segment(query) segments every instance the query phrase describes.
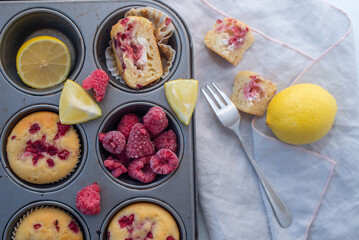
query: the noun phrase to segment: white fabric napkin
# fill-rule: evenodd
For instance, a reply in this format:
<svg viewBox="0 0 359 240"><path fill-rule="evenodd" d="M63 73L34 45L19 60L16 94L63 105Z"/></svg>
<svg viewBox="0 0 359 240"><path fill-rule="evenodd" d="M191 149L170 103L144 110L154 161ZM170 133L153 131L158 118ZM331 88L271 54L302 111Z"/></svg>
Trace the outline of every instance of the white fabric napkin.
<svg viewBox="0 0 359 240"><path fill-rule="evenodd" d="M244 70L250 70L262 75L276 83L278 92L294 83L315 83L325 88L337 99L338 111L334 125L329 133L316 143L300 146L291 146L278 141L265 124L265 115L253 121L253 116L242 113L242 121L240 129L248 145L253 148L255 158L274 188L287 204L293 215L293 223L289 228L283 229L277 223L265 195L262 191L256 176L234 134L222 126L206 102L203 96L200 92L196 108L197 146L197 172L199 199L212 240L227 239L259 240L264 239L326 239L357 239L359 234L359 215L358 211L359 197L359 179L357 175L359 168L359 129L358 84L355 65L353 36L350 32L351 22L344 13L323 1L315 0L226 0L207 0L213 7L225 14L238 19L253 27L255 31L255 42L237 66L232 65L205 47L203 40L206 33L222 15L208 6L205 1L196 0L164 1L178 11L189 27L193 39L195 76L201 87L213 81L230 96L232 90L235 74Z"/></svg>

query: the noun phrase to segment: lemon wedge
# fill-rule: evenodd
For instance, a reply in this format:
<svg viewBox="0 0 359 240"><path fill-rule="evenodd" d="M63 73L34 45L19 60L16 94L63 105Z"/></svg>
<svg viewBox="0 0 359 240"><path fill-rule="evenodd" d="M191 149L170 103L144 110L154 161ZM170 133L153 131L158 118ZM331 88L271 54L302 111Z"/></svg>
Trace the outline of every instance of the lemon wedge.
<svg viewBox="0 0 359 240"><path fill-rule="evenodd" d="M100 108L97 104L92 98L80 85L75 82L71 80L67 80L64 85L60 98L59 105L59 116L61 124L76 124L84 122L100 117L102 113Z"/></svg>
<svg viewBox="0 0 359 240"><path fill-rule="evenodd" d="M58 39L50 36L39 36L41 37L36 37L29 40L22 45L17 54L16 61L17 72L24 83L29 86L38 89L42 89L51 87L57 85L65 80L69 73L71 65L71 60L70 53L66 45Z"/></svg>
<svg viewBox="0 0 359 240"><path fill-rule="evenodd" d="M165 83L165 92L167 100L173 110L176 114L180 121L187 125L189 124L192 115L195 107L198 93L198 81L193 79L179 79L175 80L169 81Z"/></svg>

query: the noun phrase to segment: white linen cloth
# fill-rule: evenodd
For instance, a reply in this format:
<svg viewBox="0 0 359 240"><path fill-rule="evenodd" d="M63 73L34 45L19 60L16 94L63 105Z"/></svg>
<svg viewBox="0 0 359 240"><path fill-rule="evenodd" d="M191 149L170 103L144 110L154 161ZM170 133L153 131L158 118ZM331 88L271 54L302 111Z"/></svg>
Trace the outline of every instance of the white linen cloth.
<svg viewBox="0 0 359 240"><path fill-rule="evenodd" d="M287 240L298 239L333 240L359 239L359 178L357 174L359 169L359 129L358 84L355 65L353 36L350 32L351 22L345 14L327 3L319 0L226 0L207 0L213 6L229 16L236 18L253 27L255 39L254 43L237 66L233 66L213 52L205 47L203 40L206 33L222 15L208 7L205 3L199 0L165 1L185 19L192 36L194 55L195 78L199 81L200 88L213 81L230 96L235 75L240 71L247 70L253 71L276 83L278 92L287 87L298 77L296 83L315 83L325 88L337 99L338 111L334 125L328 134L316 143L299 146L291 146L278 141L265 124L265 115L252 122L253 116L242 113L242 121L240 129L248 145L253 148L255 158L274 188L287 204L293 215L293 224L288 228L282 229L276 221L265 195L261 190L259 182L234 134L223 127L207 104L203 95L199 93L196 109L197 145L197 173L199 200L210 235L212 240L229 239L260 240L272 239ZM266 37L263 33L277 41L273 41Z"/></svg>

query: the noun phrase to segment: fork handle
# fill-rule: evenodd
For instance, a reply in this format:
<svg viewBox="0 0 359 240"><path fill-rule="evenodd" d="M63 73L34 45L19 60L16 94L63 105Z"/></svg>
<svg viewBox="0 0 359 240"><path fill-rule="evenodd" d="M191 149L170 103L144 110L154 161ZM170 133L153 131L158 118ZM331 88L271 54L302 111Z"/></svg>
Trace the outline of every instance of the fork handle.
<svg viewBox="0 0 359 240"><path fill-rule="evenodd" d="M273 189L268 181L262 171L257 164L251 153L249 152L239 131L238 123L229 128L236 133L237 137L243 148L255 171L258 176L267 196L270 203L275 216L279 223L283 228L285 228L291 225L292 221L292 216L290 212L284 203L278 195Z"/></svg>

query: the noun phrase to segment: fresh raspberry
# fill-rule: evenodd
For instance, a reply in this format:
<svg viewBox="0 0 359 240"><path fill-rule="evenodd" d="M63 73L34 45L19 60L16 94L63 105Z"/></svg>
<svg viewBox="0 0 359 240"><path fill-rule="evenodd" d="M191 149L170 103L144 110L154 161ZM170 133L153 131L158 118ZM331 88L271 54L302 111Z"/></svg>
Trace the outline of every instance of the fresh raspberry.
<svg viewBox="0 0 359 240"><path fill-rule="evenodd" d="M106 72L100 69L98 69L94 71L84 80L82 85L84 89L88 90L92 88L93 88L94 92L94 97L97 102L101 102L106 92L106 88L109 82L109 77L106 73Z"/></svg>
<svg viewBox="0 0 359 240"><path fill-rule="evenodd" d="M126 148L126 153L128 158L139 158L143 156L152 155L155 151L153 142L151 141L150 136L148 132L144 126L140 123L138 123L133 126L129 136Z"/></svg>
<svg viewBox="0 0 359 240"><path fill-rule="evenodd" d="M111 132L107 132L103 138L103 134L99 134L99 140L103 139L102 140L102 144L105 149L109 152L115 154L119 154L125 149L126 145L126 141L124 136L121 132L117 131L109 131Z"/></svg>
<svg viewBox="0 0 359 240"><path fill-rule="evenodd" d="M154 139L155 148L158 150L163 149L169 149L173 152L176 152L177 150L177 140L176 135L173 130L170 130L163 132L158 136Z"/></svg>
<svg viewBox="0 0 359 240"><path fill-rule="evenodd" d="M150 158L150 164L152 169L155 173L162 174L168 174L175 170L177 168L179 161L175 153L168 149L161 149L154 155Z"/></svg>
<svg viewBox="0 0 359 240"><path fill-rule="evenodd" d="M115 159L111 156L104 161L104 165L107 169L111 170L111 175L112 173L113 177L117 178L122 174L127 172L127 170L126 168L119 160Z"/></svg>
<svg viewBox="0 0 359 240"><path fill-rule="evenodd" d="M93 183L93 184L86 187L82 189L77 193L76 200L76 206L79 211L86 215L94 215L99 214L101 208L100 205L100 188L96 182Z"/></svg>
<svg viewBox="0 0 359 240"><path fill-rule="evenodd" d="M118 159L120 163L124 165L127 168L130 163L131 163L132 159L128 158L126 154L126 151L122 151L120 154L116 154L115 156L117 160Z"/></svg>
<svg viewBox="0 0 359 240"><path fill-rule="evenodd" d="M129 166L128 167L128 175L132 178L144 183L148 183L153 181L156 177L157 174L152 171L150 164L150 158L152 158L148 156L133 160Z"/></svg>
<svg viewBox="0 0 359 240"><path fill-rule="evenodd" d="M161 107L152 107L143 118L143 124L150 133L154 136L155 136L162 132L168 125L168 120L164 111Z"/></svg>
<svg viewBox="0 0 359 240"><path fill-rule="evenodd" d="M132 113L131 113L124 115L121 119L117 127L117 131L119 131L126 137L126 141L128 138L130 133L133 126L137 123L139 123L139 119L138 116Z"/></svg>

